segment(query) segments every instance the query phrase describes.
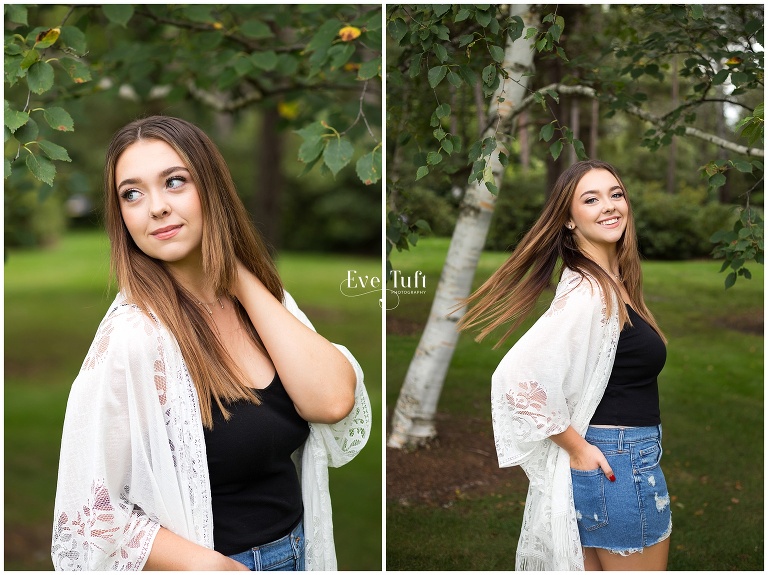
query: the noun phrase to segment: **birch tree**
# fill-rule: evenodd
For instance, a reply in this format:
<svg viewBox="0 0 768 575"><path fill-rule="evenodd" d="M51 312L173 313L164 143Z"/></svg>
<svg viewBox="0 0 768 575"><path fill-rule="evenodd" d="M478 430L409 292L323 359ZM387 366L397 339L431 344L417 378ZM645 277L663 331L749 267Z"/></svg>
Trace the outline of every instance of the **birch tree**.
<svg viewBox="0 0 768 575"><path fill-rule="evenodd" d="M455 326L462 312L450 315L457 302L469 294L477 265L487 234L506 162L506 149L498 131L499 126L511 113L527 94L528 79L532 73L536 38L534 34L509 35L502 55L496 54L503 73L491 99L481 139L469 155L475 158L474 180L468 185L432 306L428 322L409 368L394 412L388 446L399 447L419 445L436 435L433 420L443 383L458 337ZM509 17L522 24L524 28L536 27L536 17L528 5L515 5L510 7ZM488 72L483 72L482 81L491 85L496 78L496 66L489 64Z"/></svg>

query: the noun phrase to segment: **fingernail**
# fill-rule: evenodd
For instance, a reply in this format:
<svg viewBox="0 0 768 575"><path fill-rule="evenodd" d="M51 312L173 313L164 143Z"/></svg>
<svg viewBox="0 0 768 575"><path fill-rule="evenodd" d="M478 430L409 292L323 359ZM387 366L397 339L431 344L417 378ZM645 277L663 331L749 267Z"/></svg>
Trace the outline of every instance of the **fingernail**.
<svg viewBox="0 0 768 575"><path fill-rule="evenodd" d="M609 476L609 480L612 482L615 482L616 479L614 474L612 474Z"/></svg>

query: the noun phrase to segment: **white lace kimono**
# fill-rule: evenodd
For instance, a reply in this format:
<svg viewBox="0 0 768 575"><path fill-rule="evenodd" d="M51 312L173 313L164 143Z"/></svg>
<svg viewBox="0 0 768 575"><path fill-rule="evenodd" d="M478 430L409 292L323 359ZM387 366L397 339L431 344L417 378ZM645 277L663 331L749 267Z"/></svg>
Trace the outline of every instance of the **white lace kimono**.
<svg viewBox="0 0 768 575"><path fill-rule="evenodd" d="M53 525L52 558L56 570L142 570L160 525L206 548L213 548L213 528L210 487L204 439L197 394L174 337L158 322L128 303L120 293L102 321L79 374L72 386L65 415ZM308 570L336 570L327 466L338 467L348 462L365 446L371 426L371 412L360 366L345 347L337 346L354 367L357 379L354 408L344 420L332 425L310 423L309 439L293 456L301 478L306 544L306 566ZM284 306L308 326L313 326L286 292Z"/></svg>
<svg viewBox="0 0 768 575"><path fill-rule="evenodd" d="M564 432L570 424L583 436L606 388L612 369L620 331L617 304L613 296L610 308L596 281L582 278L580 274L566 268L558 285L555 298L547 312L530 328L504 357L492 377L492 415L497 452L501 468L520 464L530 481L516 559L516 570L584 570L583 558L574 506L568 453L553 442L548 436Z"/></svg>

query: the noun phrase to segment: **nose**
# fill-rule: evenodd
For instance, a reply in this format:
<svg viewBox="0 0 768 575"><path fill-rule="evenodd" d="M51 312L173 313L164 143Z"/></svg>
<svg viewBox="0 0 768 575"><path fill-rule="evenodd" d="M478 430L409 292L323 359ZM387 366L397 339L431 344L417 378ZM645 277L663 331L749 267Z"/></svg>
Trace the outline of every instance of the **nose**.
<svg viewBox="0 0 768 575"><path fill-rule="evenodd" d="M613 204L609 202L604 208L603 211L605 213L611 213L615 208Z"/></svg>
<svg viewBox="0 0 768 575"><path fill-rule="evenodd" d="M154 219L165 217L170 213L170 207L162 194L155 193L151 195L152 200L150 204L150 216Z"/></svg>

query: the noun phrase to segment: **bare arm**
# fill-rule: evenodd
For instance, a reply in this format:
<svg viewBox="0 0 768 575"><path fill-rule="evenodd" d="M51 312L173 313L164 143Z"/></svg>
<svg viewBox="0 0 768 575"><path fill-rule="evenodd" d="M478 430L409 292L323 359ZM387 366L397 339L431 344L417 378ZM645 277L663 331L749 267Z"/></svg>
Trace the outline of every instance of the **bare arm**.
<svg viewBox="0 0 768 575"><path fill-rule="evenodd" d="M334 345L301 322L276 299L256 277L238 262L238 277L234 294L243 306L261 338L287 392L291 398L298 412L305 420L320 423L336 423L348 415L354 405L356 377L351 364Z"/></svg>
<svg viewBox="0 0 768 575"><path fill-rule="evenodd" d="M601 468L609 480L615 481L614 474L603 453L595 446L589 443L570 425L565 432L550 436L551 439L568 453L570 457L570 467L579 470L590 470Z"/></svg>
<svg viewBox="0 0 768 575"><path fill-rule="evenodd" d="M242 570L249 570L246 566L222 554L194 543L173 533L169 530L161 527L157 534L143 570L171 570L175 571L188 570L217 571Z"/></svg>

